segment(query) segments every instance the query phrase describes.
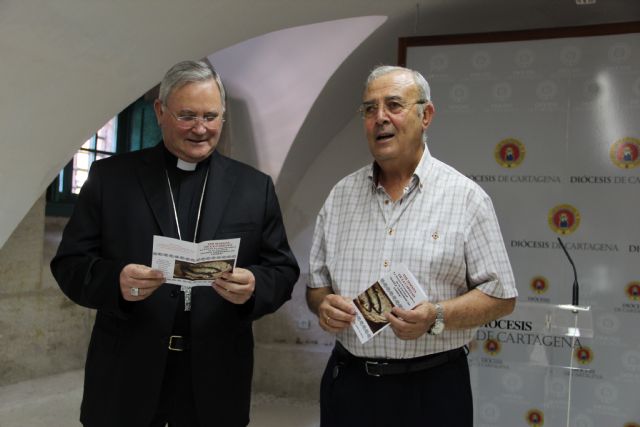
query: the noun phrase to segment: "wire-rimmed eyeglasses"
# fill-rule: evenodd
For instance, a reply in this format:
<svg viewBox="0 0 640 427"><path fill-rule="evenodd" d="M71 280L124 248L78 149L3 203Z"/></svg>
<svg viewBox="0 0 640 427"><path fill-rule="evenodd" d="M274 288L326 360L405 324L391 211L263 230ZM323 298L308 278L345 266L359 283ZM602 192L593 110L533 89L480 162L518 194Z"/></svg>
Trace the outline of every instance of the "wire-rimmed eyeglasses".
<svg viewBox="0 0 640 427"><path fill-rule="evenodd" d="M362 118L371 118L376 117L380 109L380 104L383 104L383 110L390 114L396 115L403 113L409 109L414 105L426 104L429 100L422 99L412 102L407 103L397 99L387 99L381 102L366 102L362 103L359 109Z"/></svg>
<svg viewBox="0 0 640 427"><path fill-rule="evenodd" d="M193 129L200 121L205 128L210 129L216 127L220 123L224 122L224 120L220 114L216 112L206 113L202 116L191 114L177 114L166 108L165 110L169 112L176 121L179 128L184 129Z"/></svg>

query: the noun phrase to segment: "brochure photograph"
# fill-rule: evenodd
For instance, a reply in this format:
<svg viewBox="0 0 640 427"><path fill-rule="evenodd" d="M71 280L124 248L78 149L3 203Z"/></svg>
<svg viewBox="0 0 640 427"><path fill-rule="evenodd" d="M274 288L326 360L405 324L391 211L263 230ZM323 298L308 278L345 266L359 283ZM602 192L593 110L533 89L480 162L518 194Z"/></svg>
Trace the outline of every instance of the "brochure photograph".
<svg viewBox="0 0 640 427"><path fill-rule="evenodd" d="M402 264L397 264L388 274L381 278L357 296L353 301L356 308L356 320L352 326L361 343L367 342L390 324L385 317L395 305L406 310L412 309L427 298L422 287L412 273Z"/></svg>
<svg viewBox="0 0 640 427"><path fill-rule="evenodd" d="M235 266L240 243L240 239L213 240L196 243L188 242L162 236L154 236L153 244L152 267L163 272L167 283L189 287L198 286L210 286L212 282L226 272L232 271Z"/></svg>

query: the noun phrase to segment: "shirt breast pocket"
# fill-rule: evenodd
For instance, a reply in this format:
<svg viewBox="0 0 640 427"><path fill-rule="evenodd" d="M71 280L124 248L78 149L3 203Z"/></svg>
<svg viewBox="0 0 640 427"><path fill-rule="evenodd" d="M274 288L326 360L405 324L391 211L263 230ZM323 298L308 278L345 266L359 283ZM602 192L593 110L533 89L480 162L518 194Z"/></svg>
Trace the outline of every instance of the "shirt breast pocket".
<svg viewBox="0 0 640 427"><path fill-rule="evenodd" d="M425 283L454 283L464 279L466 270L464 255L464 236L461 232L442 230L444 231L428 230L423 230L420 234L422 240L413 255L412 265L420 275L426 273Z"/></svg>

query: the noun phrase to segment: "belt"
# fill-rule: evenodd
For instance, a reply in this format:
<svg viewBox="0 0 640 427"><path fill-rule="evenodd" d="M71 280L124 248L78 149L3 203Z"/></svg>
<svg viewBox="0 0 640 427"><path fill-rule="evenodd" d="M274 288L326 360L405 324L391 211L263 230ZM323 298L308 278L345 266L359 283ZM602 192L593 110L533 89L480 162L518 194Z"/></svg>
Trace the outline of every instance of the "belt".
<svg viewBox="0 0 640 427"><path fill-rule="evenodd" d="M177 335L172 335L169 337L168 348L169 350L179 352L185 351L190 349L190 342L188 337L181 336Z"/></svg>
<svg viewBox="0 0 640 427"><path fill-rule="evenodd" d="M415 358L407 359L369 359L355 356L346 350L337 340L334 349L334 353L340 361L362 368L368 375L377 377L389 375L412 373L425 370L442 365L446 363L457 359L466 353L463 347L458 348L443 352Z"/></svg>

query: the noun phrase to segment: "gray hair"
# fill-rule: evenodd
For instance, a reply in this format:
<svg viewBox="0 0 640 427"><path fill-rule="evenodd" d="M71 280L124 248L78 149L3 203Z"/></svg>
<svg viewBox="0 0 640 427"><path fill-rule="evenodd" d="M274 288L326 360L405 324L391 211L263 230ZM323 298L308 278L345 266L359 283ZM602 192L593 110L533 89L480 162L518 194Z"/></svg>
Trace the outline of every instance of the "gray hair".
<svg viewBox="0 0 640 427"><path fill-rule="evenodd" d="M370 73L366 80L365 87L365 91L373 81L382 76L388 74L395 72L405 72L409 73L413 76L414 82L418 90L419 98L431 102L430 87L427 81L420 72L405 67L386 65L381 65L374 68ZM416 110L419 116L423 116L426 107L425 103L416 105ZM426 130L423 134L423 140L426 144L427 139Z"/></svg>
<svg viewBox="0 0 640 427"><path fill-rule="evenodd" d="M406 72L411 74L417 87L420 99L431 101L430 92L430 86L424 77L419 72L405 67L385 65L381 65L374 68L370 73L366 80L365 89L375 80L381 76L395 72ZM424 105L418 105L418 110L420 116L424 110Z"/></svg>
<svg viewBox="0 0 640 427"><path fill-rule="evenodd" d="M166 106L169 97L173 91L189 83L198 82L202 82L210 80L214 80L216 83L220 92L223 108L226 109L226 95L224 87L219 76L210 64L204 61L183 61L174 65L168 70L160 84L159 95L159 99L162 104Z"/></svg>

